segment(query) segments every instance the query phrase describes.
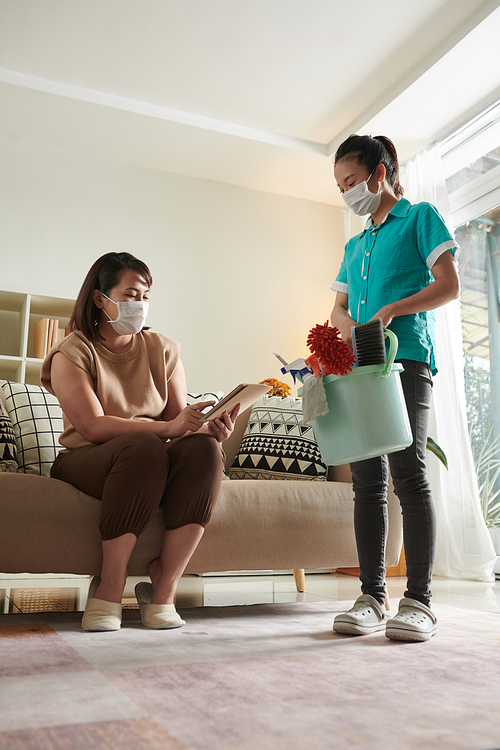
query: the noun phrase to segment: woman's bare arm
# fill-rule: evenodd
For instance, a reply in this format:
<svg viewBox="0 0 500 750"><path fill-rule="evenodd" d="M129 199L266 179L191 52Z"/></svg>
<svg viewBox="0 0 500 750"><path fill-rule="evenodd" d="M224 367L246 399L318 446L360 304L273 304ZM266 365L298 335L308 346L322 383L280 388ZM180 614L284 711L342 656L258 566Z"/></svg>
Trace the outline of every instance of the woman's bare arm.
<svg viewBox="0 0 500 750"><path fill-rule="evenodd" d="M378 311L373 317L381 317L385 329L394 318L426 311L433 310L457 298L460 293L460 284L457 267L451 251L446 251L437 259L432 268L434 281L422 290L408 297L385 306Z"/></svg>
<svg viewBox="0 0 500 750"><path fill-rule="evenodd" d="M432 269L434 281L422 290L410 296L382 307L372 318L381 317L384 329L391 323L394 318L435 309L458 297L460 293L460 283L456 263L450 251L446 251L438 258ZM352 345L351 327L358 325L348 314L348 293L338 292L331 316L331 323L339 329L343 340Z"/></svg>
<svg viewBox="0 0 500 750"><path fill-rule="evenodd" d="M207 402L184 408L168 421L144 421L105 415L102 407L93 389L92 382L89 375L75 364L60 351L53 355L51 366L51 384L63 411L73 426L82 437L92 443L102 443L115 437L132 432L149 432L164 440L180 437L188 431L197 431L201 427L200 410L214 402Z"/></svg>

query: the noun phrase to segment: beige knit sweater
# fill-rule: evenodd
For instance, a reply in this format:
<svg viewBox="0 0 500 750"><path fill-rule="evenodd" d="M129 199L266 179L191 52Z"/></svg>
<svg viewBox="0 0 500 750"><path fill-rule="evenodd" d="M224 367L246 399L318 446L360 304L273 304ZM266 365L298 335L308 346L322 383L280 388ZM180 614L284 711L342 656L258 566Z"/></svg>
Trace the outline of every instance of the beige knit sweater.
<svg viewBox="0 0 500 750"><path fill-rule="evenodd" d="M51 349L42 365L41 376L42 385L51 393L57 396L51 385L51 361L56 352L61 351L75 364L89 374L96 394L106 415L121 417L127 419L160 420L168 400L168 382L179 360L180 344L162 334L150 331L143 331L135 335L130 350L122 354L115 354L105 348L103 344L90 342L80 331L70 334ZM67 449L73 449L90 444L74 428L64 414L64 430L58 442Z"/></svg>

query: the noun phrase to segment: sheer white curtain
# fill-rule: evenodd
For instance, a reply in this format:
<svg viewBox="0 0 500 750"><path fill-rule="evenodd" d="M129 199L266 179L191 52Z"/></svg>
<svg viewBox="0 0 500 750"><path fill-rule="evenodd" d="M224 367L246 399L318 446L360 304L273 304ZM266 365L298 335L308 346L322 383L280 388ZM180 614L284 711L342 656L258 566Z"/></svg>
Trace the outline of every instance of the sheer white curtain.
<svg viewBox="0 0 500 750"><path fill-rule="evenodd" d="M461 330L460 303L456 300L436 310L436 357L438 373L434 380L433 401L428 434L443 448L448 460L449 471L428 451L428 471L437 513L438 533L436 561L434 571L436 575L486 581L494 580L493 570L496 555L481 512L477 483L468 435L464 381L464 361ZM436 145L422 151L401 167L401 183L405 191L405 197L413 203L426 201L435 205L452 231L450 210L439 150Z"/></svg>

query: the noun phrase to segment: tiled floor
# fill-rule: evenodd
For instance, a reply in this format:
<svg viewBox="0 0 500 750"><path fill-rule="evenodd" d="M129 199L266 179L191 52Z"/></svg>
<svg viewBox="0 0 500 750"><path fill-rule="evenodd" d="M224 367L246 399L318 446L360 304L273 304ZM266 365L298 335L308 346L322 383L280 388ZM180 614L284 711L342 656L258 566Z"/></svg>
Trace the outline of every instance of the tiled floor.
<svg viewBox="0 0 500 750"><path fill-rule="evenodd" d="M352 601L361 593L357 577L323 572L306 574L306 589L304 593L296 592L293 574L188 576L181 579L177 594L177 608L228 605L311 601ZM84 610L90 578L84 576L63 578L56 578L49 576L31 577L18 575L10 577L0 576L0 612L37 611L37 607L47 611L61 611ZM483 582L435 577L433 581L433 601L463 608L495 612L500 612L500 579L493 582ZM393 577L387 579L390 599L396 599L402 596L405 588L405 578ZM140 578L129 578L124 595L124 605L135 608L134 586ZM33 591L30 604L30 596L27 590Z"/></svg>

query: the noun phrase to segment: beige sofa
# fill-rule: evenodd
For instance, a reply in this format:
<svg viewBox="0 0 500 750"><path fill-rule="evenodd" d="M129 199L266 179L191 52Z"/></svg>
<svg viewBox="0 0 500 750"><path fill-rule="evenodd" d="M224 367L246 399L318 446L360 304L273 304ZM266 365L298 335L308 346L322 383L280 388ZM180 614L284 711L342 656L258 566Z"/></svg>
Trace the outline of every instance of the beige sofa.
<svg viewBox="0 0 500 750"><path fill-rule="evenodd" d="M303 569L333 569L358 565L353 528L353 502L348 466L330 469L329 481L289 481L225 480L211 521L185 573L201 573L244 570L295 570L298 590L303 590ZM99 530L100 501L79 491L69 484L39 475L0 472L0 573L57 573L90 575L100 572L101 546ZM129 576L146 576L148 563L159 555L162 539L162 516L158 512L139 539L130 560ZM401 515L397 499L389 493L389 532L386 561L387 566L397 565L402 544ZM229 468L238 449L250 413L249 409L238 418L234 433L224 445Z"/></svg>

